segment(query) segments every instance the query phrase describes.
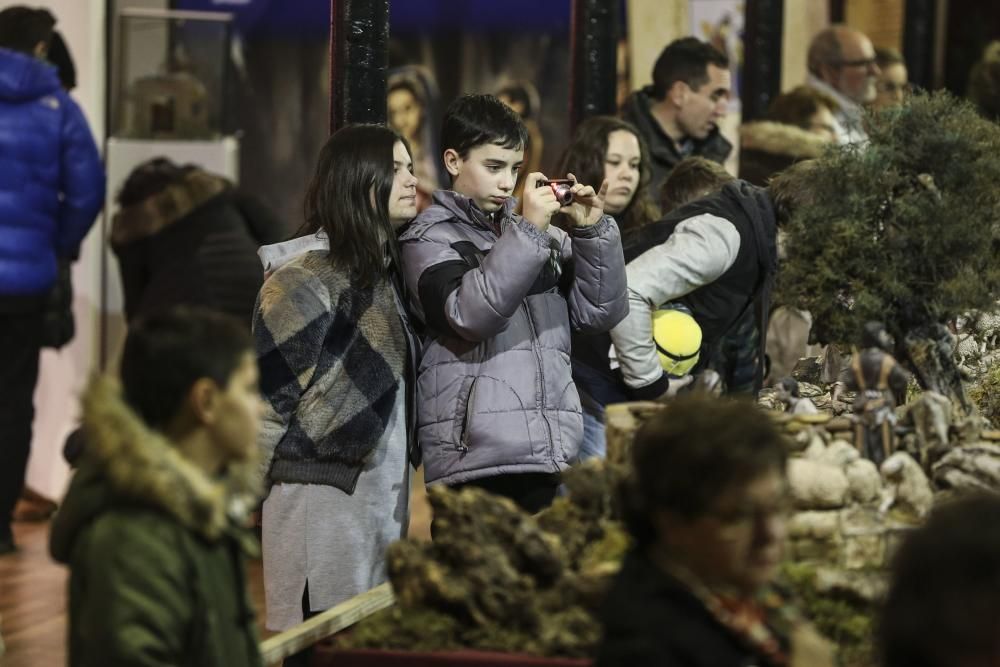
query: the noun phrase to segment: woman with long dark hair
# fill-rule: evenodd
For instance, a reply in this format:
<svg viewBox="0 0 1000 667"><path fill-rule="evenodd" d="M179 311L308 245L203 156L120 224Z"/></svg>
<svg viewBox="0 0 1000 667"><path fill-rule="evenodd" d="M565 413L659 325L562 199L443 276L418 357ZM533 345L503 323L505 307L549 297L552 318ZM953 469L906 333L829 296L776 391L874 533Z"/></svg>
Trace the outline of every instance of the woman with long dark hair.
<svg viewBox="0 0 1000 667"><path fill-rule="evenodd" d="M560 174L574 174L578 182L598 184L607 179L608 189L605 199L605 211L615 219L621 230L624 243L630 233L659 218L660 211L650 195L651 170L649 153L641 136L634 126L627 122L610 116L598 116L587 119L580 124L562 160ZM604 405L628 399L617 382L606 373L611 342L608 334L588 334L574 333L572 340L573 377L581 398L584 422L584 437L579 456L581 461L591 458L603 458L605 454Z"/></svg>
<svg viewBox="0 0 1000 667"><path fill-rule="evenodd" d="M261 442L268 491L262 510L262 539L268 629L283 630L385 580L384 551L391 542L405 535L408 523L411 381L415 350L397 284L396 230L415 215L416 180L408 146L401 136L384 126L360 125L342 128L324 145L305 200L305 223L297 239L261 250L268 276L258 298L253 328L266 407Z"/></svg>
<svg viewBox="0 0 1000 667"><path fill-rule="evenodd" d="M563 156L559 173L575 175L578 182L598 184L607 179L610 186L605 202L605 212L614 217L623 235L659 218L660 212L650 192L651 172L649 152L638 130L628 122L609 116L596 116L583 121L578 127L572 142Z"/></svg>

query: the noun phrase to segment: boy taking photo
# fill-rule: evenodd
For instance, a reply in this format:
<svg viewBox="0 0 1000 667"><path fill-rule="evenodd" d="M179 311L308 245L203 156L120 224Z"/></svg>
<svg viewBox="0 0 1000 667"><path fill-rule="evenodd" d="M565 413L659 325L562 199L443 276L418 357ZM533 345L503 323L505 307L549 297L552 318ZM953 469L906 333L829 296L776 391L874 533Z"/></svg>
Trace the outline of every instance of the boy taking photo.
<svg viewBox="0 0 1000 667"><path fill-rule="evenodd" d="M417 316L425 323L424 350L417 383L418 432L428 484L474 485L510 498L529 511L538 512L555 497L560 472L575 461L582 437L581 403L570 374L570 331L604 332L623 319L627 311L624 262L617 223L603 211L606 182L599 190L571 179L569 203L562 203L543 173L531 173L526 179L522 215L515 213L514 187L522 164L527 134L520 117L491 95L468 95L455 100L445 114L442 135L444 165L451 179L451 189L435 192L432 206L420 214L400 235L404 278ZM575 224L569 234L549 225L553 214L561 211Z"/></svg>

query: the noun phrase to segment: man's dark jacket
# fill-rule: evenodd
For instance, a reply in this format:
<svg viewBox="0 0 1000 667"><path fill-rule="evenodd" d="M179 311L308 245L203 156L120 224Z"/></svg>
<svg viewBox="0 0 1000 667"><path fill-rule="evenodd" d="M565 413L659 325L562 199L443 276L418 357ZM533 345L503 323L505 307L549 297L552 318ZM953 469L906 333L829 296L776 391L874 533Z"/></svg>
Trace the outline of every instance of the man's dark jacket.
<svg viewBox="0 0 1000 667"><path fill-rule="evenodd" d="M726 160L732 150L732 145L715 127L706 138L693 140L693 149L689 155L680 155L674 142L663 130L651 113L650 108L654 101L651 86L635 92L628 98L622 110L622 118L636 126L650 151L652 171L651 191L654 197L658 197L661 186L669 173L682 158L692 156L699 156L721 164Z"/></svg>

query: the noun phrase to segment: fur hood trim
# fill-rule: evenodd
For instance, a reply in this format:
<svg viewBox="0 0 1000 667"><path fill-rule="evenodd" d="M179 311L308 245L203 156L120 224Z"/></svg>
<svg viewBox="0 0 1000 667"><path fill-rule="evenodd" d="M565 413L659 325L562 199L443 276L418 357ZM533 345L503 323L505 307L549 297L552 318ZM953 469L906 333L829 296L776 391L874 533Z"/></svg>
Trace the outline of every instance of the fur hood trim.
<svg viewBox="0 0 1000 667"><path fill-rule="evenodd" d="M758 151L791 157L796 159L813 158L820 156L826 146L832 144L829 140L796 126L769 121L749 122L741 127L741 150Z"/></svg>
<svg viewBox="0 0 1000 667"><path fill-rule="evenodd" d="M149 428L124 401L118 383L107 377L98 377L92 382L83 399L83 422L86 435L86 458L103 472L105 482L114 498L151 505L169 514L184 526L210 540L218 539L232 522L243 523L258 500L257 461L249 461L231 465L222 477L214 479L185 458L163 434Z"/></svg>
<svg viewBox="0 0 1000 667"><path fill-rule="evenodd" d="M186 174L178 182L167 185L164 189L140 202L129 206L122 207L113 217L111 236L111 245L120 246L156 234L189 214L212 198L231 188L231 184L226 179L195 168Z"/></svg>

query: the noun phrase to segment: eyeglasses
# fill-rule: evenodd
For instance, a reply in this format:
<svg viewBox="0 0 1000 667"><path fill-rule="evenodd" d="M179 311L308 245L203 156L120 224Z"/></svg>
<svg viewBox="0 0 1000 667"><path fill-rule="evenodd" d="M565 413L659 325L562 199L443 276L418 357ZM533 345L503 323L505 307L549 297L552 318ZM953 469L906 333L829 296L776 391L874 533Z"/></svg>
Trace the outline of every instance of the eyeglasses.
<svg viewBox="0 0 1000 667"><path fill-rule="evenodd" d="M880 92L893 94L898 92L907 95L913 92L913 86L908 83L901 84L891 81L879 81L876 85L877 90Z"/></svg>
<svg viewBox="0 0 1000 667"><path fill-rule="evenodd" d="M876 60L873 56L872 58L851 60L842 60L831 63L836 67L857 67L870 68L876 65Z"/></svg>
<svg viewBox="0 0 1000 667"><path fill-rule="evenodd" d="M752 525L756 520L769 520L786 518L791 512L793 505L791 497L784 496L766 505L758 506L748 506L724 510L715 510L706 512L706 516L713 517L725 526L731 527Z"/></svg>

